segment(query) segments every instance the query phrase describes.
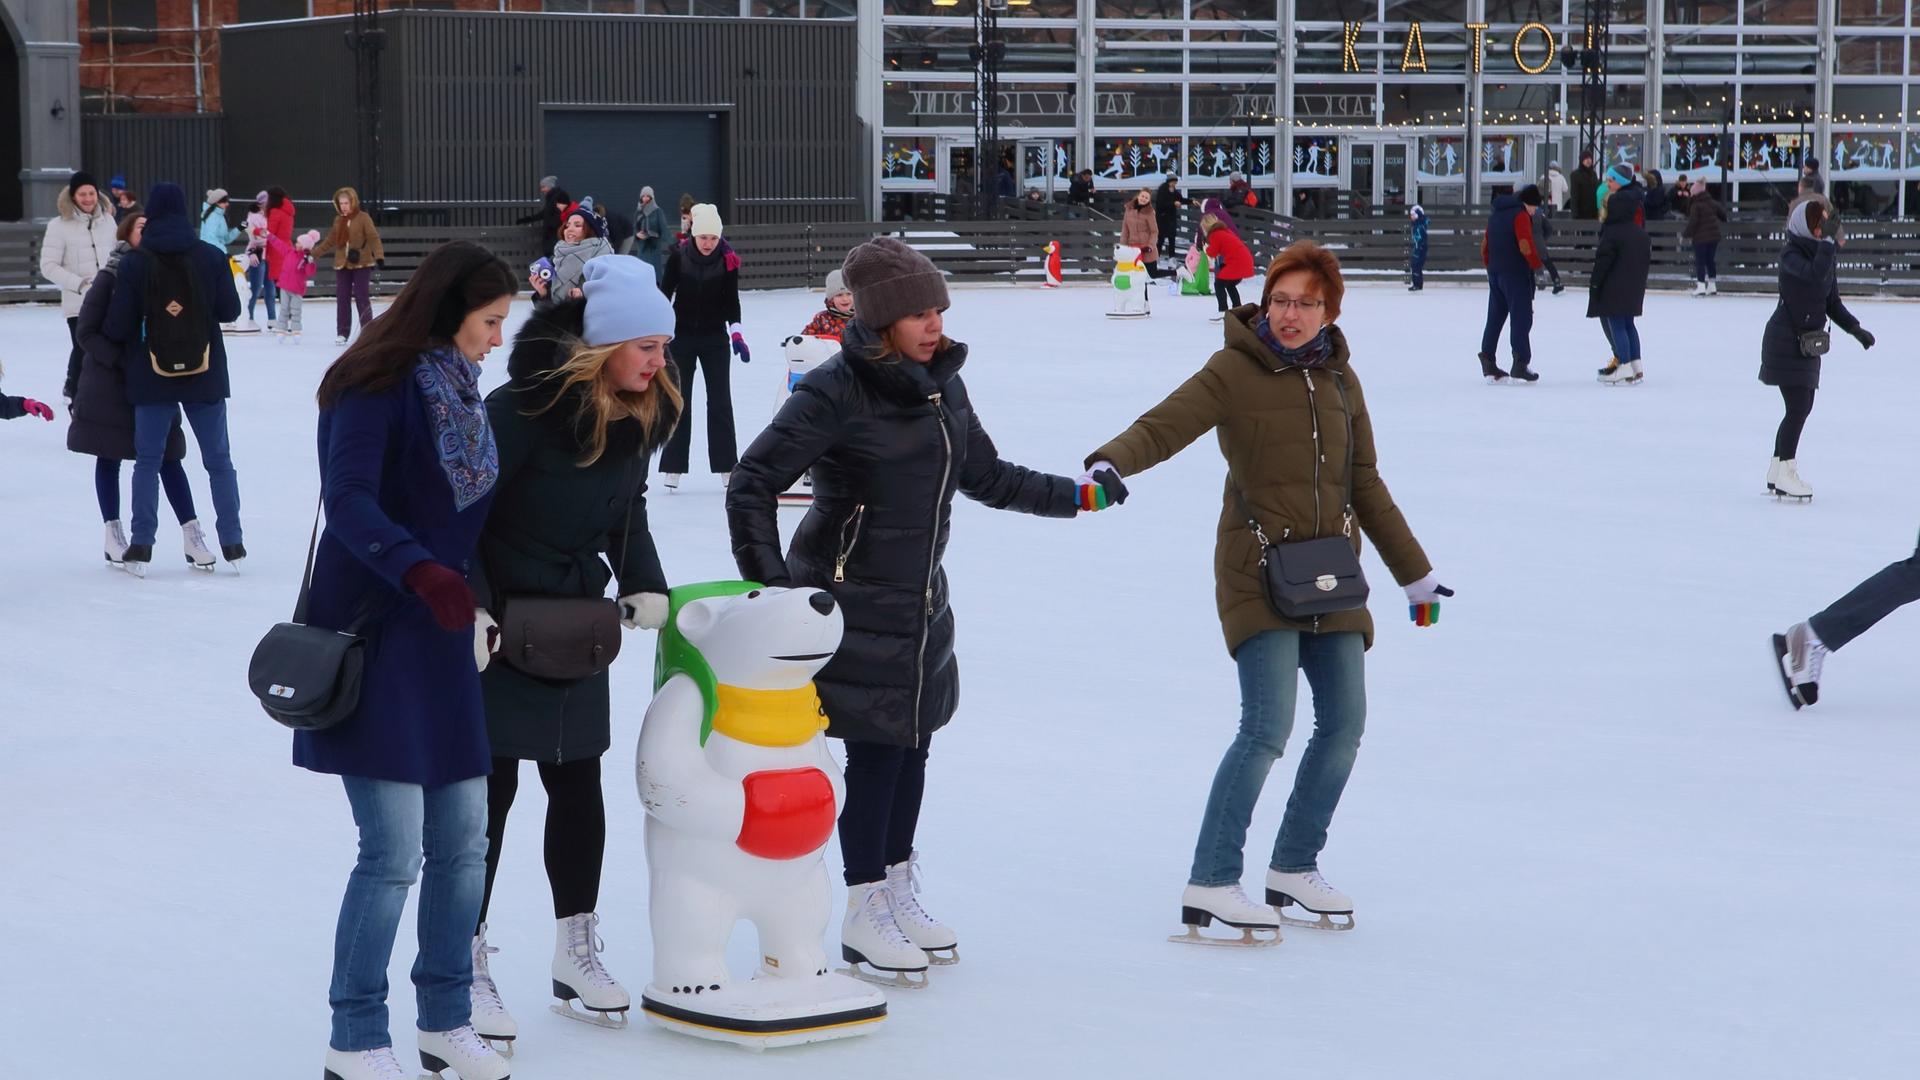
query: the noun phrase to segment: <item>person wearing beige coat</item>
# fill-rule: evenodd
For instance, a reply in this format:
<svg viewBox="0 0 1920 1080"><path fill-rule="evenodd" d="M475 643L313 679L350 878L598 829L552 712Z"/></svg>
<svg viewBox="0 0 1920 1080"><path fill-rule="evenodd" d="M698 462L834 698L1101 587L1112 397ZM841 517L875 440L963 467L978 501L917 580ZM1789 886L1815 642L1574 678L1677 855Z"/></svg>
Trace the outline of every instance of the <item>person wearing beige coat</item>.
<svg viewBox="0 0 1920 1080"><path fill-rule="evenodd" d="M1150 278L1171 276L1172 270L1163 270L1158 266L1159 244L1159 230L1152 192L1142 188L1126 205L1122 220L1120 243L1125 246L1135 246L1141 249L1140 257Z"/></svg>
<svg viewBox="0 0 1920 1080"><path fill-rule="evenodd" d="M1160 404L1086 458L1090 475L1108 467L1127 478L1166 460L1210 431L1216 434L1227 466L1215 553L1216 600L1226 644L1238 667L1242 693L1241 725L1214 779L1182 904L1184 921L1197 929L1217 920L1250 932L1279 931L1275 908L1298 904L1331 928L1351 925L1352 901L1321 878L1316 863L1355 759L1365 719L1364 655L1373 638L1373 621L1364 606L1305 619L1284 618L1271 606L1264 583L1264 552L1249 519L1275 544L1331 537L1369 537L1406 595L1416 625L1432 625L1447 589L1441 585L1380 474L1369 412L1338 317L1344 289L1336 257L1313 241L1300 241L1284 251L1268 270L1260 302L1227 313L1224 347ZM1316 720L1269 864L1265 905L1252 902L1242 889L1243 849L1255 802L1291 731L1300 672L1312 687Z"/></svg>

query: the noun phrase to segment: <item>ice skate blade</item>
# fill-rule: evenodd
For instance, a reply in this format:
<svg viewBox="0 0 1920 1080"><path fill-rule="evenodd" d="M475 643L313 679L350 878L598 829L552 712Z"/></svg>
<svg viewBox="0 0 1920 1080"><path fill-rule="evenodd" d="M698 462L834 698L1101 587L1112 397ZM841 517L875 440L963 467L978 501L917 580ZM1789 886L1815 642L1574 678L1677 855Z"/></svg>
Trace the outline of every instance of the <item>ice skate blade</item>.
<svg viewBox="0 0 1920 1080"><path fill-rule="evenodd" d="M927 948L922 950L927 954L930 965L937 966L951 966L957 964L960 960L956 945L943 948Z"/></svg>
<svg viewBox="0 0 1920 1080"><path fill-rule="evenodd" d="M901 971L893 972L869 971L856 962L840 969L835 973L847 976L881 987L905 990L921 990L927 988L930 980L926 971L915 972Z"/></svg>
<svg viewBox="0 0 1920 1080"><path fill-rule="evenodd" d="M557 1002L550 1005L550 1012L594 1026L610 1030L625 1030L629 1025L628 1010L591 1010L575 1009L570 1002Z"/></svg>
<svg viewBox="0 0 1920 1080"><path fill-rule="evenodd" d="M1791 494L1777 489L1770 493L1777 503L1809 504L1813 498L1812 494L1802 495Z"/></svg>
<svg viewBox="0 0 1920 1080"><path fill-rule="evenodd" d="M1355 926L1353 912L1315 912L1306 908L1288 895L1268 888L1265 899L1267 903L1275 909L1281 923L1308 929L1340 932L1351 931ZM1318 917L1311 921L1286 914L1289 907L1298 907L1302 910ZM1344 922L1333 921L1335 915L1344 917Z"/></svg>
<svg viewBox="0 0 1920 1080"><path fill-rule="evenodd" d="M481 1040L503 1058L512 1058L514 1054L514 1036L498 1036L475 1032Z"/></svg>
<svg viewBox="0 0 1920 1080"><path fill-rule="evenodd" d="M1818 683L1801 684L1797 686L1793 683L1787 660L1789 649L1786 637L1780 634L1774 634L1771 638L1775 661L1775 666L1781 677L1786 694L1791 705L1797 712L1803 708L1817 703L1818 697Z"/></svg>
<svg viewBox="0 0 1920 1080"><path fill-rule="evenodd" d="M1283 939L1279 928L1263 929L1248 927L1239 928L1242 936L1238 938L1217 938L1202 934L1198 926L1188 923L1184 933L1169 936L1168 941L1174 943L1227 948L1269 948L1281 944Z"/></svg>

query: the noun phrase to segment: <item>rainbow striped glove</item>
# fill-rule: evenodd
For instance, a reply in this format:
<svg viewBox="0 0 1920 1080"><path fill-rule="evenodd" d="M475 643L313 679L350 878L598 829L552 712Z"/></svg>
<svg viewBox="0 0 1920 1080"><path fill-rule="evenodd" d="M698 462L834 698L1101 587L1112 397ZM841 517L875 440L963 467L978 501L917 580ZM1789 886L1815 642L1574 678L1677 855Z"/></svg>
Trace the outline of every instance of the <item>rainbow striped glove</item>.
<svg viewBox="0 0 1920 1080"><path fill-rule="evenodd" d="M1417 627L1428 627L1436 624L1440 614L1440 598L1454 596L1454 591L1438 582L1434 574L1430 573L1422 579L1404 587L1409 601L1409 612L1411 620Z"/></svg>
<svg viewBox="0 0 1920 1080"><path fill-rule="evenodd" d="M1092 464L1076 481L1076 503L1081 512L1094 512L1123 503L1127 499L1128 491L1117 471L1109 462L1101 461Z"/></svg>
<svg viewBox="0 0 1920 1080"><path fill-rule="evenodd" d="M740 324L734 323L729 327L729 331L732 351L744 363L751 363L751 354L743 334L743 330Z"/></svg>

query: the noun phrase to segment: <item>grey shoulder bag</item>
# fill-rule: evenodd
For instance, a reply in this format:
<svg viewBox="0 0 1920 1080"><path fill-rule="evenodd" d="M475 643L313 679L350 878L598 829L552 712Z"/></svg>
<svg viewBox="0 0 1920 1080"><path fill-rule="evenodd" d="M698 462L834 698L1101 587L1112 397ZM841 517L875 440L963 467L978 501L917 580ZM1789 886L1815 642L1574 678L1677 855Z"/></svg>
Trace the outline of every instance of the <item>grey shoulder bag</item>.
<svg viewBox="0 0 1920 1080"><path fill-rule="evenodd" d="M620 605L614 600L603 597L560 597L510 593L502 598L500 656L512 667L529 676L553 682L572 682L604 673L619 654L622 643ZM633 504L629 500L620 556L614 579L617 591L626 563L626 550L630 542ZM626 489L631 492L635 466L628 465Z"/></svg>
<svg viewBox="0 0 1920 1080"><path fill-rule="evenodd" d="M1347 412L1346 494L1341 535L1289 543L1285 529L1278 544L1271 541L1259 523L1237 482L1229 473L1229 481L1239 508L1261 549L1259 564L1269 605L1276 614L1288 620L1307 621L1322 615L1363 608L1370 592L1352 542L1352 420ZM1343 414L1346 410L1344 391L1342 395Z"/></svg>
<svg viewBox="0 0 1920 1080"><path fill-rule="evenodd" d="M292 621L273 626L258 644L249 662L248 685L266 712L280 723L295 730L321 730L337 724L357 709L363 675L365 639L357 632L365 619L357 619L347 629L338 631L307 624L312 576L317 546L320 508L317 504L309 552Z"/></svg>

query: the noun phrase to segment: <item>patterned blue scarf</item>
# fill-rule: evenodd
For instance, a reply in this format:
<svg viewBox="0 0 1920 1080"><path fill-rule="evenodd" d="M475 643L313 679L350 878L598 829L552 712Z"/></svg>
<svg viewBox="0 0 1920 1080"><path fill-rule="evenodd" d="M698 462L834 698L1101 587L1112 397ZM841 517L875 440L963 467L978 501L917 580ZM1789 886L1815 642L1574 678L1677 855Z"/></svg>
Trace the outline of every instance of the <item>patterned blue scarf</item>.
<svg viewBox="0 0 1920 1080"><path fill-rule="evenodd" d="M1286 365L1307 368L1323 368L1331 356L1330 326L1323 326L1322 330L1306 343L1297 349L1290 349L1282 345L1272 331L1266 319L1262 317L1258 319L1255 329L1257 337Z"/></svg>
<svg viewBox="0 0 1920 1080"><path fill-rule="evenodd" d="M450 345L423 353L414 375L422 393L440 461L449 481L457 510L465 510L488 493L498 477L499 465L496 443L478 387L479 368Z"/></svg>

